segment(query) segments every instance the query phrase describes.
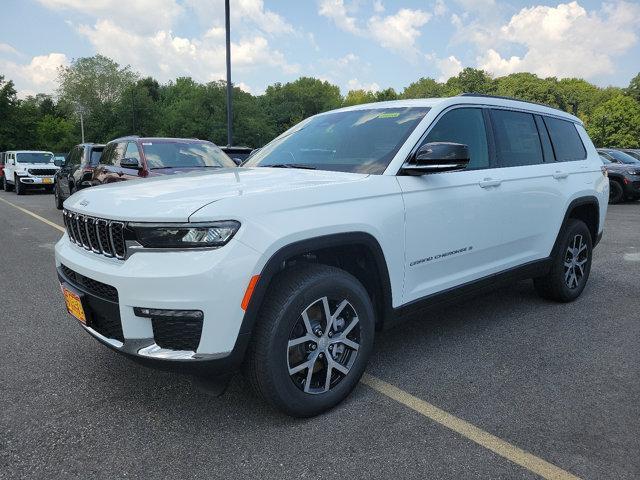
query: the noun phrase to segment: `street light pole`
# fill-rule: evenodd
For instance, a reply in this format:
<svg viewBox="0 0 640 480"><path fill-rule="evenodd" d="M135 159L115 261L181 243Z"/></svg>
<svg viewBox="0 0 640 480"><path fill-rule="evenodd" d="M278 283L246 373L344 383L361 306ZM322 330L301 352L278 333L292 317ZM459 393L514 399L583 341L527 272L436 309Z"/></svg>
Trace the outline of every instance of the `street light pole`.
<svg viewBox="0 0 640 480"><path fill-rule="evenodd" d="M84 127L83 118L83 114L81 110L79 113L80 114L81 132L81 143L85 143Z"/></svg>
<svg viewBox="0 0 640 480"><path fill-rule="evenodd" d="M231 72L231 55L230 32L230 11L229 0L225 0L225 16L226 38L226 55L227 93L227 145L231 147L233 143L232 132L232 95Z"/></svg>

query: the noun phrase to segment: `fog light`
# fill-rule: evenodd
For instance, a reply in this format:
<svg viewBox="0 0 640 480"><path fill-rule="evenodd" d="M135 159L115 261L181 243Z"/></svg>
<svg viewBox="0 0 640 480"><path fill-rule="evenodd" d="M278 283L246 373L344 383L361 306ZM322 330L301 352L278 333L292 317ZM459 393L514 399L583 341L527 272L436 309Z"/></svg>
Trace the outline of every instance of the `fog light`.
<svg viewBox="0 0 640 480"><path fill-rule="evenodd" d="M203 312L199 310L186 310L164 309L145 308L139 307L134 307L134 313L136 316L148 318L176 318L199 319L203 319Z"/></svg>

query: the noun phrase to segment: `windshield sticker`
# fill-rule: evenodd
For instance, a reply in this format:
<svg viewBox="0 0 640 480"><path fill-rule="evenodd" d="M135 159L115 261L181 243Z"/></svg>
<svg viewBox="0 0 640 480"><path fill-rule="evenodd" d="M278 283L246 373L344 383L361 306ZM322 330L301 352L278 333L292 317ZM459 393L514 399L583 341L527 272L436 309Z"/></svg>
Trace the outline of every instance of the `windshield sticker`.
<svg viewBox="0 0 640 480"><path fill-rule="evenodd" d="M377 118L396 118L400 116L400 113L398 112L394 112L390 113L385 113L379 114Z"/></svg>

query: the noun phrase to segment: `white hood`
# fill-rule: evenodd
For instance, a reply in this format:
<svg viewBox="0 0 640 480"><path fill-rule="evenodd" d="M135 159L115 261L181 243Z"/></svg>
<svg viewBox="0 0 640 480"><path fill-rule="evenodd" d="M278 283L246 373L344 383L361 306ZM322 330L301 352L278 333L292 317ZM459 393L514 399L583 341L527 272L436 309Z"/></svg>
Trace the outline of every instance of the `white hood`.
<svg viewBox="0 0 640 480"><path fill-rule="evenodd" d="M139 180L118 182L80 190L65 201L64 206L73 211L97 217L127 221L157 222L186 222L193 213L208 204L225 198L258 195L356 181L368 177L362 174L295 169L253 168L228 168L202 172L193 172L182 175L171 175Z"/></svg>

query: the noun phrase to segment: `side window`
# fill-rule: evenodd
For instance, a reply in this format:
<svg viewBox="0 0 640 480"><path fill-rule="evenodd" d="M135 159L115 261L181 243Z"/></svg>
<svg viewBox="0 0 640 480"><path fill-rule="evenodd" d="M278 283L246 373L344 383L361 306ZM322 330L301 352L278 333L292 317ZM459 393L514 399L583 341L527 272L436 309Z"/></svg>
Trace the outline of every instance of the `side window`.
<svg viewBox="0 0 640 480"><path fill-rule="evenodd" d="M69 166L75 166L80 164L81 158L82 147L75 147L71 152L68 158L68 162L67 162Z"/></svg>
<svg viewBox="0 0 640 480"><path fill-rule="evenodd" d="M118 143L114 146L113 161L113 165L118 166L120 166L120 162L124 157L125 152L127 144L125 143Z"/></svg>
<svg viewBox="0 0 640 480"><path fill-rule="evenodd" d="M465 144L469 147L470 155L470 162L467 169L489 168L489 157L486 131L482 109L478 108L458 108L445 113L437 122L427 135L423 143L438 142L449 142Z"/></svg>
<svg viewBox="0 0 640 480"><path fill-rule="evenodd" d="M129 142L127 145L126 151L124 157L125 158L134 158L138 160L139 162L140 158L140 157L137 145L135 142Z"/></svg>
<svg viewBox="0 0 640 480"><path fill-rule="evenodd" d="M113 157L115 150L115 144L110 144L105 147L105 148L102 156L99 163L105 165L113 165Z"/></svg>
<svg viewBox="0 0 640 480"><path fill-rule="evenodd" d="M558 119L550 117L545 117L544 121L547 127L555 153L556 160L561 162L568 161L584 160L587 156L585 148L573 122Z"/></svg>
<svg viewBox="0 0 640 480"><path fill-rule="evenodd" d="M491 111L491 115L493 124L496 143L496 152L499 165L503 167L509 167L540 164L544 162L541 142L533 115L529 113L495 109Z"/></svg>
<svg viewBox="0 0 640 480"><path fill-rule="evenodd" d="M555 162L555 157L547 129L541 116L537 115L536 114L535 119L536 123L540 137L544 156L544 162Z"/></svg>

